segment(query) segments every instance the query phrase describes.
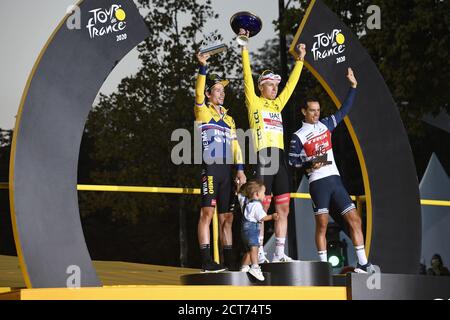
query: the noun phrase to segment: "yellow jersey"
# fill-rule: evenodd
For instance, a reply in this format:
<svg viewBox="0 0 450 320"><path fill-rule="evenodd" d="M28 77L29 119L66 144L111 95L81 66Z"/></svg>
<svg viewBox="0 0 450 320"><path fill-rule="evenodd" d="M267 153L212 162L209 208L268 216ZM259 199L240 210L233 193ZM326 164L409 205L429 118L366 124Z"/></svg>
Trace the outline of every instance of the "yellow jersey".
<svg viewBox="0 0 450 320"><path fill-rule="evenodd" d="M222 106L219 106L220 112L217 111L214 105L205 103L205 94L204 94L206 79L206 67L200 67L196 83L194 112L196 121L202 137L202 158L205 163L227 163L236 164L238 170L243 170L243 159L241 150L236 135L236 128L234 120L227 112L229 111Z"/></svg>
<svg viewBox="0 0 450 320"><path fill-rule="evenodd" d="M249 53L245 48L242 52L242 59L244 79L244 83L245 101L248 112L249 123L252 130L252 134L254 146L257 152L264 148L273 147L284 150L283 125L282 116L281 112L292 94L300 77L301 71L303 67L303 61L297 60L294 68L284 88L277 98L273 100L267 99L256 95L250 64Z"/></svg>

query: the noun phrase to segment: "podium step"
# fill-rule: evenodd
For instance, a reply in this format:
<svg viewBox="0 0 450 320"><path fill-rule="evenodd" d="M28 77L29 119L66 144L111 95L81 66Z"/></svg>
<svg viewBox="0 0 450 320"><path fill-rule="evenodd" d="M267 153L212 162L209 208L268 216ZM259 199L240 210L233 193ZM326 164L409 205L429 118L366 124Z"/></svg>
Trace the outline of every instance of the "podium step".
<svg viewBox="0 0 450 320"><path fill-rule="evenodd" d="M215 273L200 273L184 275L180 277L180 280L183 285L223 285L246 286L252 286L271 285L271 275L267 272L263 272L265 279L264 281L260 281L256 279L251 275L249 273L236 271L237 272L228 271L223 272Z"/></svg>
<svg viewBox="0 0 450 320"><path fill-rule="evenodd" d="M260 265L263 272L267 272L271 274L270 285L277 286L333 286L332 275L332 270L330 264L326 262L312 261L294 261L290 262L265 263Z"/></svg>

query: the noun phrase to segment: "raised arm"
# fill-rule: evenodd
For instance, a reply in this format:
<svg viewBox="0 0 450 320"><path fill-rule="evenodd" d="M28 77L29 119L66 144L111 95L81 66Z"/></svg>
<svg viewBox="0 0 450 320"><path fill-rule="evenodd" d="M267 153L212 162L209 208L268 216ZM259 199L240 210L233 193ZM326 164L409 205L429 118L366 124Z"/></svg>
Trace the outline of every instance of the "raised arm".
<svg viewBox="0 0 450 320"><path fill-rule="evenodd" d="M210 55L208 54L204 54L198 53L197 55L197 59L200 65L196 82L195 99L195 104L199 107L204 105L205 101L205 92L204 94L206 80L207 68L207 59L208 59Z"/></svg>
<svg viewBox="0 0 450 320"><path fill-rule="evenodd" d="M283 90L278 97L280 101L281 107L283 109L293 92L299 80L304 63L304 58L306 54L306 47L303 43L296 46L296 50L298 53L298 58L296 58L296 63Z"/></svg>
<svg viewBox="0 0 450 320"><path fill-rule="evenodd" d="M243 68L244 86L244 90L246 102L246 106L249 107L252 105L252 100L257 98L255 91L254 82L252 76L252 72L251 68L248 48L244 45L242 48L242 64ZM249 35L248 31L241 29L240 34L245 34Z"/></svg>
<svg viewBox="0 0 450 320"><path fill-rule="evenodd" d="M332 115L321 120L321 122L327 126L330 131L333 131L337 126L345 117L350 111L355 99L356 93L357 81L351 68L348 68L347 78L350 83L350 87L348 92L346 98L338 111Z"/></svg>
<svg viewBox="0 0 450 320"><path fill-rule="evenodd" d="M246 47L242 47L242 63L243 67L244 85L244 90L246 101L246 105L250 107L252 100L257 98L257 96L255 92L254 82L252 77L252 73L250 65L249 51Z"/></svg>

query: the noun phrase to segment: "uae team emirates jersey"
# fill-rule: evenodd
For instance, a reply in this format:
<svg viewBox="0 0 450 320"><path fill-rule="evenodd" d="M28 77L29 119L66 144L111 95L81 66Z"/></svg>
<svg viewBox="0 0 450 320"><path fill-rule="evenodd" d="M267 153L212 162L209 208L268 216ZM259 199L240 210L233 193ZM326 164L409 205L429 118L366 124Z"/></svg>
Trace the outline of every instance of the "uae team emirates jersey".
<svg viewBox="0 0 450 320"><path fill-rule="evenodd" d="M336 113L313 124L303 122L301 128L293 134L290 144L289 157L289 161L290 165L299 168L310 165L313 158L327 154L327 161L331 161L333 164L325 165L318 169L313 170L307 174L310 183L311 182L333 175L340 175L335 163L332 147L331 133L344 118L350 110L356 93L356 89L350 88L345 101Z"/></svg>
<svg viewBox="0 0 450 320"><path fill-rule="evenodd" d="M252 130L253 142L257 152L264 148L272 147L284 149L283 126L283 122L281 113L286 104L293 92L299 79L303 65L303 61L297 61L293 70L283 90L277 98L273 100L267 99L256 95L251 70L248 50L242 50L242 58L244 78L244 83L245 99L248 112L249 123Z"/></svg>

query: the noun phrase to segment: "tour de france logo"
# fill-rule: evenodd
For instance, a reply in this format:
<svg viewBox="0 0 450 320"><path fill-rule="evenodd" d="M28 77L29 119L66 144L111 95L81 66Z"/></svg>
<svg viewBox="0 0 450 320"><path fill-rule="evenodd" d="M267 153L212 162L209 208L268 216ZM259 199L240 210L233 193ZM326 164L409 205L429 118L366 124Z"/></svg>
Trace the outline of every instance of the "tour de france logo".
<svg viewBox="0 0 450 320"><path fill-rule="evenodd" d="M125 10L120 5L114 4L109 8L99 8L88 11L92 15L89 19L86 28L88 29L89 33L91 39L97 38L105 36L109 34L116 34L116 41L121 41L126 39L127 35L124 31L126 28L126 14Z"/></svg>
<svg viewBox="0 0 450 320"><path fill-rule="evenodd" d="M314 42L312 46L311 51L313 55L314 61L318 61L334 57L336 59L336 63L340 63L345 61L345 56L344 54L346 46L345 43L346 40L344 35L340 29L334 29L328 33L325 32L314 35Z"/></svg>

